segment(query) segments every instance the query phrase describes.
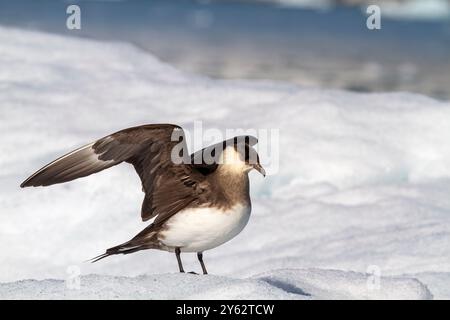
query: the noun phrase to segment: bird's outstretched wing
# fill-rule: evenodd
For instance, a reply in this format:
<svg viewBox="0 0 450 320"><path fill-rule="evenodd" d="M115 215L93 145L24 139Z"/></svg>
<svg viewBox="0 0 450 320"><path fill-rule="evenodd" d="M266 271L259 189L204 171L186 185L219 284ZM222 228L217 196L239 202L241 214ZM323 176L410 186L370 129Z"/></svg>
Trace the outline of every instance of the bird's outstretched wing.
<svg viewBox="0 0 450 320"><path fill-rule="evenodd" d="M95 173L123 162L132 164L141 179L145 196L142 206L141 215L143 222L157 216L155 223L164 221L169 217L193 202L199 200L206 189L202 183L203 179L202 174L190 165L185 163L174 163L171 157L174 147L187 153L187 149L183 131L179 126L167 124L151 124L125 129L100 139L65 155L45 166L23 182L20 187L39 186L46 186L66 182ZM173 130L177 131L177 140L173 141ZM180 152L181 158L186 156Z"/></svg>

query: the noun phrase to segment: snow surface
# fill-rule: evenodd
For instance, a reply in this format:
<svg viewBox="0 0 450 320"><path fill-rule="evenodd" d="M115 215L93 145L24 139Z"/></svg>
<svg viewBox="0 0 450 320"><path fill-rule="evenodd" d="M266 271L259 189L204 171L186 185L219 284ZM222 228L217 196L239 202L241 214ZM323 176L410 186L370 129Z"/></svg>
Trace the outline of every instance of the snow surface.
<svg viewBox="0 0 450 320"><path fill-rule="evenodd" d="M127 44L99 42L0 27L0 209L0 283L0 298L41 297L82 297L150 298L158 285L166 289L158 298L177 297L172 284L181 279L187 283L183 297L324 298L450 298L450 211L450 104L411 93L381 94L359 94L342 91L313 89L266 81L220 81L183 73L159 61L150 54ZM272 128L280 130L280 169L264 179L257 174L251 174L253 210L249 224L239 236L225 245L205 253L205 261L212 277L166 274L177 270L175 257L166 252L146 251L126 256L115 256L94 264L83 262L110 247L128 240L148 224L140 221L140 207L143 196L138 178L131 167L123 165L71 183L44 188L19 189L19 183L43 165L68 151L125 127L147 123L174 122L190 130L195 120L202 120L204 128ZM75 266L88 286L74 293L65 291L60 280L70 277ZM374 269L381 275L380 288L368 293L367 284ZM185 254L183 260L187 270L200 270L195 255Z"/></svg>
<svg viewBox="0 0 450 320"><path fill-rule="evenodd" d="M432 295L422 283L415 279L387 277L381 278L382 286L377 290L367 286L367 275L359 273L330 270L309 269L303 270L287 269L274 271L246 279L237 279L212 275L173 274L143 275L135 277L120 277L93 275L82 276L78 287L68 285L64 280L26 280L10 283L0 284L0 299L153 299L296 299L431 299Z"/></svg>

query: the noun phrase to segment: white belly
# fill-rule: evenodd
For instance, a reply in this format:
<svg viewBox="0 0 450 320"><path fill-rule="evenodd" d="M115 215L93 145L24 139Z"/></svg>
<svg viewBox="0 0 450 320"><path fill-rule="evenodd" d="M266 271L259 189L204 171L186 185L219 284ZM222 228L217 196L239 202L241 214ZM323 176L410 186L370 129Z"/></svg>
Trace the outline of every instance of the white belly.
<svg viewBox="0 0 450 320"><path fill-rule="evenodd" d="M201 252L218 246L228 241L241 232L249 220L251 208L249 206L237 205L226 211L210 208L192 208L186 209L176 214L166 222L165 230L160 233L160 241L170 248L174 248L179 247L182 252Z"/></svg>

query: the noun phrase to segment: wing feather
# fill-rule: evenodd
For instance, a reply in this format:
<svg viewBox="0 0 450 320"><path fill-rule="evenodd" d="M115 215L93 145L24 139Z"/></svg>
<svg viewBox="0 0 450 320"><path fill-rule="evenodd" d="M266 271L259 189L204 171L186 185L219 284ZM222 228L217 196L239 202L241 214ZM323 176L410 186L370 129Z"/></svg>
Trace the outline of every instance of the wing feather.
<svg viewBox="0 0 450 320"><path fill-rule="evenodd" d="M130 128L114 133L71 152L50 163L32 175L22 183L20 187L39 186L46 186L66 182L92 174L116 165L122 162L127 162L133 165L141 180L145 197L142 205L141 216L144 221L157 216L160 223L172 215L198 199L199 193L195 186L201 183L202 178L189 163L174 164L171 160L171 149L180 142L184 143L183 149L187 150L185 143L184 133L181 131L178 141L172 141L173 130L183 130L179 126L167 124L158 125L154 124ZM185 183L188 179L191 183Z"/></svg>
<svg viewBox="0 0 450 320"><path fill-rule="evenodd" d="M87 176L118 164L119 162L113 160L109 161L99 161L98 156L93 148L93 143L91 143L73 151L55 160L42 168L28 178L20 185L21 187L38 186L48 186L54 184L66 182L78 178Z"/></svg>

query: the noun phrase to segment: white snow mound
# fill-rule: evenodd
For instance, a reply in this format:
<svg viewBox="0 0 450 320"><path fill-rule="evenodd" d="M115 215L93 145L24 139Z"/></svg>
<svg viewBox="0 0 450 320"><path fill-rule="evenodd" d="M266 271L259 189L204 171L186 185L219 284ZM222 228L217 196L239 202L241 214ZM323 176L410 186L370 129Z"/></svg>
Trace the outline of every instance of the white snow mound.
<svg viewBox="0 0 450 320"><path fill-rule="evenodd" d="M0 299L174 299L237 299L241 300L250 299L254 300L263 299L431 299L432 295L426 287L416 279L406 278L381 277L379 287L373 288L368 285L369 276L361 273L317 269L299 270L277 270L247 279L240 279L210 275L172 274L146 275L135 277L121 277L94 275L87 275L80 278L79 287L69 286L64 280L25 280L16 282L0 284Z"/></svg>

